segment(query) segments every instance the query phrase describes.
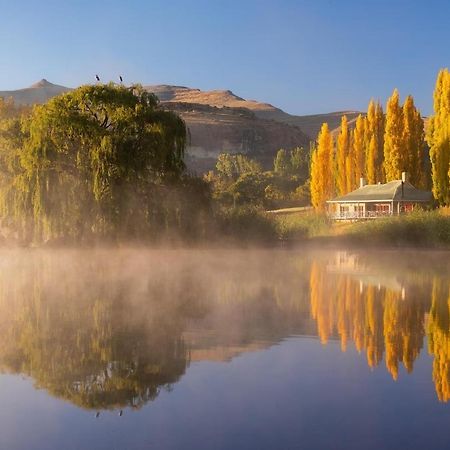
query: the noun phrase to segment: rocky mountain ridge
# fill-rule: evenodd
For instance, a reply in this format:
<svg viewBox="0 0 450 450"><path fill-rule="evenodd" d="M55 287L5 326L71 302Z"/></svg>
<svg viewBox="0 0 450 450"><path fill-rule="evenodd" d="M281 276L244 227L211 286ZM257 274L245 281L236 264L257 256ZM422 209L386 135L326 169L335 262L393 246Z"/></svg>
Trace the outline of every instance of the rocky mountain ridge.
<svg viewBox="0 0 450 450"><path fill-rule="evenodd" d="M235 153L240 152L257 159L266 167L270 166L278 148L290 149L300 145L308 150L311 142L316 136L323 122L327 121L331 129L338 128L342 115L346 114L350 121L354 120L360 112L344 111L325 114L302 116L291 115L270 104L241 98L229 90L220 90L204 91L183 86L159 85L149 85L143 87L158 96L163 106L180 114L189 129L190 141L187 151L187 166L194 171L201 172L212 168L217 157L223 151ZM71 88L54 84L42 79L28 88L9 91L0 91L0 97L11 98L18 104L29 104L44 103L52 97L71 90Z"/></svg>

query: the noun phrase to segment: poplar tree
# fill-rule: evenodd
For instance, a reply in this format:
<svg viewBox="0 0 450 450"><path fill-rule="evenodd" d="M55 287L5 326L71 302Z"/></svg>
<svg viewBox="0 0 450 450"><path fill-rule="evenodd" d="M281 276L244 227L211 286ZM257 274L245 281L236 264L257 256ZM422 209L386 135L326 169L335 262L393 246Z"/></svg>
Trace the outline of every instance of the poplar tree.
<svg viewBox="0 0 450 450"><path fill-rule="evenodd" d="M434 92L434 114L430 119L427 131L427 141L430 148L430 155L432 170L432 188L434 196L441 205L450 205L450 73L448 69L442 69L438 75Z"/></svg>
<svg viewBox="0 0 450 450"><path fill-rule="evenodd" d="M312 204L316 210L321 211L325 210L325 202L333 197L335 193L334 180L334 156L333 139L327 123L324 123L322 126L318 136L317 147L313 150L311 164L311 182L310 186L311 192L311 200Z"/></svg>
<svg viewBox="0 0 450 450"><path fill-rule="evenodd" d="M346 158L345 160L346 180L346 192L351 192L355 187L355 181L356 177L354 176L353 151L353 146L351 143L349 153Z"/></svg>
<svg viewBox="0 0 450 450"><path fill-rule="evenodd" d="M353 189L357 187L359 182L359 178L363 176L365 172L365 150L366 128L366 119L360 114L357 119L355 128L353 131L353 162L354 168L353 181L352 183Z"/></svg>
<svg viewBox="0 0 450 450"><path fill-rule="evenodd" d="M423 167L424 157L424 123L419 111L415 107L413 98L410 94L406 99L402 108L403 122L404 160L403 169L408 173L409 179L413 185L420 187L424 187L425 179Z"/></svg>
<svg viewBox="0 0 450 450"><path fill-rule="evenodd" d="M399 103L399 94L397 89L395 89L391 97L388 99L386 111L386 119L384 139L384 166L386 181L390 181L400 179L404 164L403 147L404 136L403 135L403 114L402 109Z"/></svg>
<svg viewBox="0 0 450 450"><path fill-rule="evenodd" d="M341 125L339 134L337 139L336 160L336 184L339 195L343 195L348 192L348 188L347 177L348 177L347 164L346 162L350 152L350 136L347 117L344 115L341 119Z"/></svg>
<svg viewBox="0 0 450 450"><path fill-rule="evenodd" d="M366 156L366 175L368 183L372 184L384 181L383 166L384 125L384 117L383 110L379 102L375 104L374 100L371 100L368 107L367 120L367 141Z"/></svg>

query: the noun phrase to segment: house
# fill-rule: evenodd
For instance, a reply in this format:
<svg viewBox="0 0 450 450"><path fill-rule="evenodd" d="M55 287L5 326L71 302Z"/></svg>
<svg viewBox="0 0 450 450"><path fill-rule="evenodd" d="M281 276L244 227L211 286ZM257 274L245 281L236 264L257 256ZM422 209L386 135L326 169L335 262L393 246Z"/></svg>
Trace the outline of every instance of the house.
<svg viewBox="0 0 450 450"><path fill-rule="evenodd" d="M402 179L388 182L384 184L366 185L364 178L361 178L359 188L349 193L331 200L327 201L329 214L331 218L338 220L348 220L369 219L387 216L398 215L411 212L418 207L424 208L429 206L432 200L432 196L431 192L420 190L407 181L406 172L402 172Z"/></svg>

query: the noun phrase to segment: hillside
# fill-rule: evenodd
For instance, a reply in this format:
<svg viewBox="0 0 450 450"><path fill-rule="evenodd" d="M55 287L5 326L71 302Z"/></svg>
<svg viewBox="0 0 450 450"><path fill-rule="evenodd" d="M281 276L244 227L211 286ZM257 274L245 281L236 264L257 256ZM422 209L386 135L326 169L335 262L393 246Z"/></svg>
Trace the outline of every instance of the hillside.
<svg viewBox="0 0 450 450"><path fill-rule="evenodd" d="M279 148L290 149L299 145L308 150L310 141L315 138L323 122L327 121L331 129L336 129L339 125L341 116L346 113L351 122L359 113L354 111L302 116L291 115L270 104L241 98L228 90L203 91L181 86L159 85L144 86L149 91L155 93L166 108L176 111L186 122L190 135L190 143L187 150L188 168L198 172L211 169L219 153L223 151L232 152L241 152L257 159L266 167L270 166L273 158ZM44 79L27 88L11 91L0 91L0 97L13 98L16 103L23 104L43 103L52 97L71 90L70 88L53 84Z"/></svg>
<svg viewBox="0 0 450 450"><path fill-rule="evenodd" d="M10 91L0 91L0 97L7 98L12 98L16 104L24 105L44 103L53 97L62 93L70 91L72 89L62 86L53 84L44 79L43 79L27 88Z"/></svg>
<svg viewBox="0 0 450 450"><path fill-rule="evenodd" d="M189 168L201 172L212 169L218 156L221 152L242 153L258 160L266 167L271 167L276 153L279 148L291 149L297 146L309 147L309 138L297 127L274 121L260 119L252 112L243 108L218 107L202 104L175 102L168 102L163 104L169 109L176 111L184 120L189 128L190 138L190 143L187 154L187 163Z"/></svg>

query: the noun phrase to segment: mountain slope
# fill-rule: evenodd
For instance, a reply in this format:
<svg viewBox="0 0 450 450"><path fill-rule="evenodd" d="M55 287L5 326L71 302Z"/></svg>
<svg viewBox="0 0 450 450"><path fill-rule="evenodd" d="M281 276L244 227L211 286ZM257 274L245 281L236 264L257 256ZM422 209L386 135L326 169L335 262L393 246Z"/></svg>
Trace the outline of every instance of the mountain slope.
<svg viewBox="0 0 450 450"><path fill-rule="evenodd" d="M44 79L43 79L27 88L10 91L0 91L0 97L7 98L12 98L16 104L24 105L27 104L31 104L44 103L53 97L62 93L70 91L72 89L66 87L53 84Z"/></svg>
<svg viewBox="0 0 450 450"><path fill-rule="evenodd" d="M211 169L218 154L224 151L244 153L259 160L265 167L269 167L276 153L279 148L291 149L299 145L308 150L311 139L315 139L323 122L327 121L331 129L339 127L341 115L346 114L351 122L359 114L353 111L305 116L291 115L270 104L241 98L228 90L203 91L182 86L158 85L144 86L148 91L156 94L165 108L176 111L184 119L189 130L190 142L187 151L188 168L198 172ZM0 97L11 98L18 104L27 104L44 103L52 97L71 90L70 88L53 84L44 79L27 88L11 91L0 91Z"/></svg>
<svg viewBox="0 0 450 450"><path fill-rule="evenodd" d="M266 120L256 117L254 113L244 108L217 107L203 104L176 102L167 102L163 105L168 109L175 111L183 118L189 130L191 140L187 153L187 163L189 168L198 172L202 172L213 168L218 155L222 152L242 153L258 160L266 168L271 167L278 148L292 149L297 146L302 146L307 150L309 145L309 137L304 134L300 128L279 122Z"/></svg>
<svg viewBox="0 0 450 450"><path fill-rule="evenodd" d="M259 102L255 100L247 100L237 96L232 92L228 90L221 90L203 91L182 86L158 85L150 85L144 87L149 91L155 93L162 102L177 102L203 104L219 107L242 108L248 109L254 113L257 118L268 120L273 120L295 126L300 127L303 132L312 140L316 138L322 124L326 121L332 131L339 128L342 115L346 115L351 124L361 112L355 111L341 111L323 114L298 116L289 114L282 110L270 104Z"/></svg>

